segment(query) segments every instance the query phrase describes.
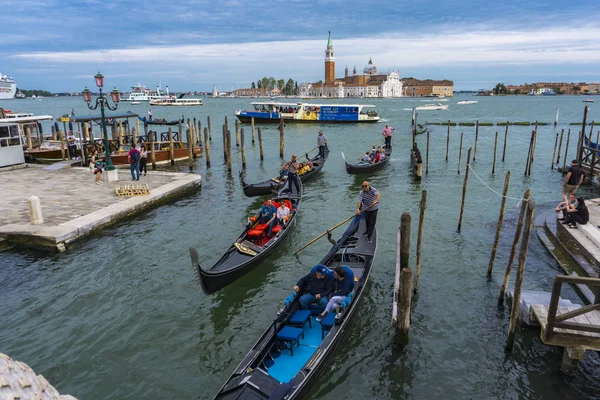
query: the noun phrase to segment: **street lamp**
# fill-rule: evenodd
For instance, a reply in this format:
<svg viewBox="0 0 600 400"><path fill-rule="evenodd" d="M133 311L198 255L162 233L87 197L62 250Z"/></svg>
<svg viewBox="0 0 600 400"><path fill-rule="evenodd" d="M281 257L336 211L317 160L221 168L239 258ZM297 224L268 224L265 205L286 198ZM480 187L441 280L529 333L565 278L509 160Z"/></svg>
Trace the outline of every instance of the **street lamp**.
<svg viewBox="0 0 600 400"><path fill-rule="evenodd" d="M103 137L106 159L105 171L112 171L116 169L112 163L110 147L108 139L105 117L105 107L112 111L117 109L120 98L120 94L116 87L110 92L114 105L112 108L102 91L104 84L104 77L99 71L98 74L94 76L96 84L99 89L99 95L94 106L89 105L92 99L92 93L86 86L83 92L84 100L90 110L96 110L100 105L101 113L101 120L104 138Z"/></svg>

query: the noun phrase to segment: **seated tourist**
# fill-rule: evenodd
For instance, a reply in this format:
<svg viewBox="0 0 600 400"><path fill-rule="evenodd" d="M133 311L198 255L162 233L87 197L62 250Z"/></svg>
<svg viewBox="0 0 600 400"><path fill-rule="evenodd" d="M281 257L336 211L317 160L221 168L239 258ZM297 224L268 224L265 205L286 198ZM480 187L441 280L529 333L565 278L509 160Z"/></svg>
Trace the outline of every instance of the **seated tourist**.
<svg viewBox="0 0 600 400"><path fill-rule="evenodd" d="M382 147L380 150L380 160L384 160L386 158L385 151Z"/></svg>
<svg viewBox="0 0 600 400"><path fill-rule="evenodd" d="M371 162L373 164L380 162L381 158L381 153L377 152L376 152L374 157Z"/></svg>
<svg viewBox="0 0 600 400"><path fill-rule="evenodd" d="M308 169L312 169L314 165L312 161L308 160L306 163L306 165L310 168Z"/></svg>
<svg viewBox="0 0 600 400"><path fill-rule="evenodd" d="M263 224L267 223L269 224L275 219L276 215L276 208L272 201L273 200L268 199L262 207L258 215L257 220L259 224Z"/></svg>
<svg viewBox="0 0 600 400"><path fill-rule="evenodd" d="M314 274L312 271L307 275L300 279L293 288L294 292L299 292L301 290L306 290L306 293L299 298L300 309L307 309L310 303L317 302L320 307L325 308L328 302L328 297L332 291L333 283L327 273L327 267L322 265L318 265Z"/></svg>
<svg viewBox="0 0 600 400"><path fill-rule="evenodd" d="M566 202L563 202L559 203L555 210L557 213L561 213L561 215L558 219L561 221L566 221L567 211L568 205L572 205L576 207L577 203L577 199L573 195L573 200L572 202L570 198L571 196L569 195Z"/></svg>
<svg viewBox="0 0 600 400"><path fill-rule="evenodd" d="M289 168L289 164L287 162L285 163L284 163L280 171L280 179L282 179L285 177L287 177Z"/></svg>
<svg viewBox="0 0 600 400"><path fill-rule="evenodd" d="M308 165L307 163L301 163L300 170L299 168L298 175L302 175L306 173L311 169Z"/></svg>
<svg viewBox="0 0 600 400"><path fill-rule="evenodd" d="M346 272L343 267L339 266L334 269L334 287L332 296L328 302L325 309L315 320L320 321L327 315L327 313L338 307L349 293L350 293L353 282L349 279L346 279Z"/></svg>
<svg viewBox="0 0 600 400"><path fill-rule="evenodd" d="M577 223L582 224L587 224L589 220L589 211L585 203L584 199L580 197L576 199L576 205L572 204L568 204L566 211L566 222L570 228L577 229ZM576 194L569 194L569 201L572 202Z"/></svg>
<svg viewBox="0 0 600 400"><path fill-rule="evenodd" d="M370 155L368 150L363 157L362 156L361 161L369 163L371 162L371 160Z"/></svg>
<svg viewBox="0 0 600 400"><path fill-rule="evenodd" d="M276 214L277 216L275 225L279 224L283 226L286 223L290 216L290 209L284 204L286 203L282 201L278 209Z"/></svg>

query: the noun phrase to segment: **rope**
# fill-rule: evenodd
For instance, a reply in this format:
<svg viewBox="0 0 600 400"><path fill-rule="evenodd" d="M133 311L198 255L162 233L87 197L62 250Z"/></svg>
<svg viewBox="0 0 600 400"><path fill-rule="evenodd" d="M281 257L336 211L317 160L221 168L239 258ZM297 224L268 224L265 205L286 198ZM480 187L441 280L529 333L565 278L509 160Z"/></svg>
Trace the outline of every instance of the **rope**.
<svg viewBox="0 0 600 400"><path fill-rule="evenodd" d="M508 199L515 200L519 201L518 202L515 207L520 207L522 201L527 201L527 199L521 198L512 197L508 196L504 196L496 191L480 178L478 174L474 171L470 164L467 164L468 167L483 185L487 187L492 192L500 197L504 197Z"/></svg>

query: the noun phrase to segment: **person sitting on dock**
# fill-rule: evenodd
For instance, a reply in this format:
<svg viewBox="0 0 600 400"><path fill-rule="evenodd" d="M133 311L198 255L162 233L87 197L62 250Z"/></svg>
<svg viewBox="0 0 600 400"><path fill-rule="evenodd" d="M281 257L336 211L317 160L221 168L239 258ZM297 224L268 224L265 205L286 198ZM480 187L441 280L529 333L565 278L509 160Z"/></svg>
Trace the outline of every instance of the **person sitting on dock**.
<svg viewBox="0 0 600 400"><path fill-rule="evenodd" d="M352 284L353 283L350 279L346 279L346 272L342 266L337 266L334 271L334 287L332 296L329 300L324 311L315 319L319 322L330 312L335 308L339 306L351 290Z"/></svg>
<svg viewBox="0 0 600 400"><path fill-rule="evenodd" d="M333 288L333 283L328 274L327 267L323 265L317 265L314 274L312 271L308 274L299 280L293 290L298 293L301 290L306 289L306 293L301 296L299 300L301 310L302 309L308 309L309 304L315 302L322 308L325 308L328 302L328 297L331 293Z"/></svg>
<svg viewBox="0 0 600 400"><path fill-rule="evenodd" d="M585 203L584 199L580 197L576 199L576 205L570 204L567 206L566 219L567 224L570 228L577 229L577 223L584 225L589 222L589 211ZM572 201L575 196L574 194L570 194L570 200Z"/></svg>
<svg viewBox="0 0 600 400"><path fill-rule="evenodd" d="M583 181L585 175L582 169L578 164L577 160L572 160L571 165L569 168L564 180L562 193L564 202L568 201L567 197L571 194L575 194L577 190Z"/></svg>

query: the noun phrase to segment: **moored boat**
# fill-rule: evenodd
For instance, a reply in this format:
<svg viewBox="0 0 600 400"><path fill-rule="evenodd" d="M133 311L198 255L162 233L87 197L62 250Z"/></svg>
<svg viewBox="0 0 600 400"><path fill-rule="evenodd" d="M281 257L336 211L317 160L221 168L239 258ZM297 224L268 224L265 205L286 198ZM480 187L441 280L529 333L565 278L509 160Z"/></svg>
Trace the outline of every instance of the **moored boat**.
<svg viewBox="0 0 600 400"><path fill-rule="evenodd" d="M246 228L220 259L208 270L201 269L198 253L194 248L190 248L192 263L196 271L202 288L205 294L212 294L238 279L248 272L276 248L290 232L299 208L302 196L302 182L298 192L294 185L291 193L287 188L279 188L271 199L278 208L280 203L285 203L290 210L290 216L285 225L278 225L273 228L271 236L267 234L267 224L260 224L256 221L250 221Z"/></svg>
<svg viewBox="0 0 600 400"><path fill-rule="evenodd" d="M448 105L444 105L440 103L435 103L437 104L427 104L420 106L415 107L415 110L447 110L449 106Z"/></svg>
<svg viewBox="0 0 600 400"><path fill-rule="evenodd" d="M286 103L269 101L271 102L256 102L250 103L254 106L254 110L239 110L234 113L242 123L250 122L253 117L256 122L266 122L277 123L283 118L285 122L312 123L318 122L337 123L378 122L380 118L375 110L369 110L375 105L347 104L318 104L298 102L299 103Z"/></svg>
<svg viewBox="0 0 600 400"><path fill-rule="evenodd" d="M266 181L254 184L249 184L245 182L243 173L240 173L241 180L244 193L247 197L251 197L265 195L269 194L283 183L282 177L272 178ZM313 165L311 170L299 176L299 179L304 183L306 182L318 174L322 169L328 157L330 151L327 147L325 158L321 158L319 154L311 158L308 157L308 153L305 154L308 161L312 162Z"/></svg>
<svg viewBox="0 0 600 400"><path fill-rule="evenodd" d="M377 246L377 237L374 231L371 244L359 234L367 228L364 218L357 216L352 222L337 243L311 272L323 266L330 275L335 267L342 266L354 283L353 288L341 303L339 314L331 312L319 324L315 317L321 310L315 305L310 305L308 314L299 308L299 298L303 293L292 293L284 302L283 308L278 312L273 321L215 396L218 400L249 399L258 399L287 400L301 398L308 388L311 381L318 376L335 352L336 347L342 340L342 336L349 327L358 305L363 296L372 268ZM289 282L292 287L296 282Z"/></svg>
<svg viewBox="0 0 600 400"><path fill-rule="evenodd" d="M370 163L362 161L357 163L351 164L347 162L343 153L342 154L344 160L346 171L350 174L357 174L366 173L374 171L381 169L388 164L391 157L392 151L392 147L388 148L390 149L385 149L385 158L375 163Z"/></svg>

